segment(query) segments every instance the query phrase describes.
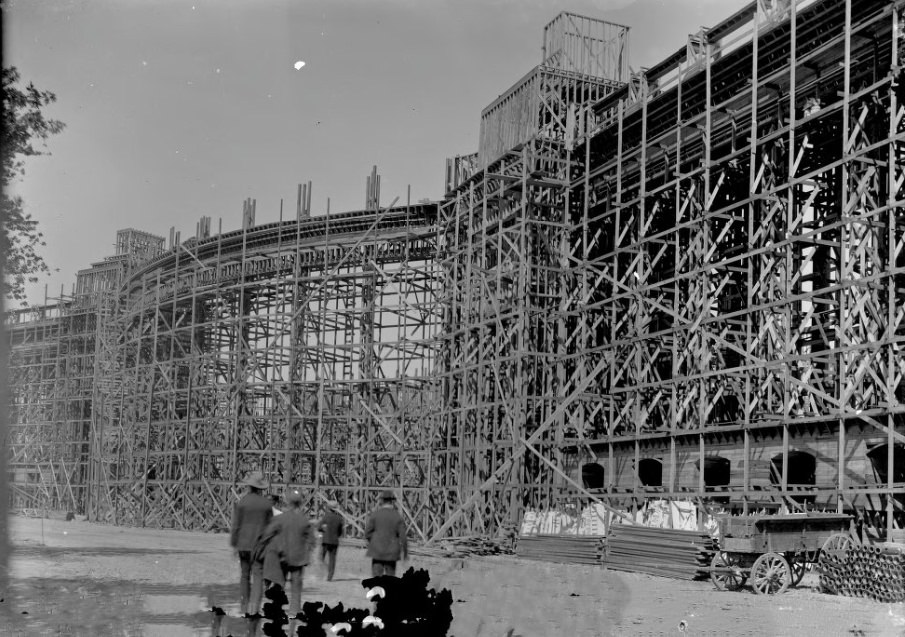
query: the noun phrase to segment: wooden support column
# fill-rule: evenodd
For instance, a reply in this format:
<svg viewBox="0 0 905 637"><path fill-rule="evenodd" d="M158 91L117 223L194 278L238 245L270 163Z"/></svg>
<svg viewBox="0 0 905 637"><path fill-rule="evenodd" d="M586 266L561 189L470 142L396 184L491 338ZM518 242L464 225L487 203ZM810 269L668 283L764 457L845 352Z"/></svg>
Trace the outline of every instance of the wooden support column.
<svg viewBox="0 0 905 637"><path fill-rule="evenodd" d="M847 353L838 354L840 370L837 387L840 410L838 443L837 512L842 513L844 509L845 492L846 488L845 473L847 455L846 450L846 417L844 413L848 407L847 393L845 386L849 365L846 359ZM846 158L849 152L850 119L849 115L849 98L851 87L851 0L845 0L844 55L843 67L844 81L843 89L841 155ZM839 291L839 348L844 352L848 345L848 326L852 319L847 315L846 292L844 288ZM847 281L846 270L848 266L849 247L847 243L849 231L846 225L841 225L840 232L839 282L845 287ZM848 187L849 173L847 163L843 163L840 168L842 176L843 194Z"/></svg>
<svg viewBox="0 0 905 637"><path fill-rule="evenodd" d="M885 265L889 271L886 288L886 325L888 330L892 330L896 320L896 287L895 276L890 273L895 266L895 256L897 247L896 236L897 211L896 202L900 187L897 178L896 169L899 159L896 153L896 137L897 133L896 120L899 110L896 88L891 85L888 91L888 101L889 125L888 136L889 142L887 172L887 209L886 217L887 235L886 239L888 260ZM895 495L894 489L895 471L895 439L894 434L896 426L894 416L890 412L887 416L887 468L886 539L890 541L894 527ZM896 357L897 349L890 341L886 347L886 403L892 405L897 402L896 395L897 385L895 381L897 364ZM900 40L905 38L901 31L905 25L900 23L900 8L894 7L891 13L892 28L891 49L891 62L896 65L900 54L899 48Z"/></svg>
<svg viewBox="0 0 905 637"><path fill-rule="evenodd" d="M156 279L153 329L154 329L152 345L151 358L149 365L149 384L147 412L145 434L145 449L143 469L144 473L142 481L140 522L141 526L145 527L148 498L149 460L150 455L152 420L154 411L153 406L155 398L155 389L158 363L157 356L157 346L160 323L160 275L158 271Z"/></svg>

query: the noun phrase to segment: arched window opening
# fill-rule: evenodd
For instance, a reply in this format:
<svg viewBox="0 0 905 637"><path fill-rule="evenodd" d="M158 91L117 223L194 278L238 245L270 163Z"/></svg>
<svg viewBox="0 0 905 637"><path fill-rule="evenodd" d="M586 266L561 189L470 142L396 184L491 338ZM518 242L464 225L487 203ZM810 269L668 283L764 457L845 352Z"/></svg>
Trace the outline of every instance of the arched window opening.
<svg viewBox="0 0 905 637"><path fill-rule="evenodd" d="M638 470L638 476L642 485L648 487L662 487L662 461L652 458L644 458L640 460Z"/></svg>
<svg viewBox="0 0 905 637"><path fill-rule="evenodd" d="M787 486L792 488L814 486L816 482L816 456L807 451L788 451ZM772 457L770 465L770 484L776 488L782 488L783 457L781 453ZM816 495L792 495L791 499L802 504L816 502Z"/></svg>
<svg viewBox="0 0 905 637"><path fill-rule="evenodd" d="M812 486L816 484L816 456L808 452L802 451L788 451L787 485L798 486ZM781 453L776 455L771 460L770 479L772 486L781 486L783 467L783 457Z"/></svg>
<svg viewBox="0 0 905 637"><path fill-rule="evenodd" d="M601 489L605 488L605 471L603 466L597 463L588 463L583 465L581 470L583 487L587 489Z"/></svg>
<svg viewBox="0 0 905 637"><path fill-rule="evenodd" d="M731 471L730 473L731 464L729 460L720 456L711 456L704 458L704 481L705 487L719 487L728 486L730 482ZM695 463L700 472L700 459Z"/></svg>

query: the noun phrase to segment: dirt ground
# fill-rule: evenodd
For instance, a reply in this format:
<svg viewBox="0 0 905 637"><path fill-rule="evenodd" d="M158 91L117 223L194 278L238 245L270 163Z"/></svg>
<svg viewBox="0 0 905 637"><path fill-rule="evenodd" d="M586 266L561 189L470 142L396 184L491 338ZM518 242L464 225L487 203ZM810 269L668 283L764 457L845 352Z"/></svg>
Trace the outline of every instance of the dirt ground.
<svg viewBox="0 0 905 637"><path fill-rule="evenodd" d="M551 564L500 556L455 560L415 555L408 565L429 570L433 587L450 589L454 598L452 635L459 637L503 637L512 629L512 637L635 635L771 635L905 635L905 606L819 594L815 575L809 573L799 587L776 597L755 596L751 591L717 592L710 582L690 582L610 571L600 567ZM227 610L222 634L246 635L245 621L237 616L238 572L226 535L114 527L81 522L12 517L10 523L12 545L9 590L0 592L0 636L47 635L212 636L212 605ZM306 571L304 599L367 608L360 579L368 576L370 566L360 543L340 546L336 578L328 583L316 565ZM688 623L684 634L677 628L682 620Z"/></svg>

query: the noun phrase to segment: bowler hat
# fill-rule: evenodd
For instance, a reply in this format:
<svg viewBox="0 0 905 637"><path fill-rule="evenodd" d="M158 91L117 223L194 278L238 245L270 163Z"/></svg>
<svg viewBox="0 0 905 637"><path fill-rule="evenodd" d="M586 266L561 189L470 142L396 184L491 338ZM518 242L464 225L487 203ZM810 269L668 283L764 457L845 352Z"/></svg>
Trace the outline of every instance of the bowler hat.
<svg viewBox="0 0 905 637"><path fill-rule="evenodd" d="M295 489L291 489L285 492L284 496L287 502L291 504L300 504L303 500L302 494L299 490Z"/></svg>
<svg viewBox="0 0 905 637"><path fill-rule="evenodd" d="M267 489L269 485L262 472L258 471L253 471L246 476L243 483L258 489Z"/></svg>
<svg viewBox="0 0 905 637"><path fill-rule="evenodd" d="M380 501L391 501L396 499L396 496L392 490L384 490L380 496Z"/></svg>

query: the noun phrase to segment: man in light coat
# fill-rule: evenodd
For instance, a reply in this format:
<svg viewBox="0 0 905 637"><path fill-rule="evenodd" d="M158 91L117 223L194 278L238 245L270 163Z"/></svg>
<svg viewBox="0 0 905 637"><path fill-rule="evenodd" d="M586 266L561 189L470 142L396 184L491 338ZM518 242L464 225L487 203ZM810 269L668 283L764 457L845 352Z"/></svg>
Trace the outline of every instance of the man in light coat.
<svg viewBox="0 0 905 637"><path fill-rule="evenodd" d="M235 506L232 519L230 543L240 562L240 596L241 612L253 614L259 611L263 590L262 571L253 558L253 553L259 537L273 516L271 502L261 494L269 486L262 472L255 471L246 476L244 482L248 487L248 491Z"/></svg>
<svg viewBox="0 0 905 637"><path fill-rule="evenodd" d="M383 575L395 576L396 565L400 558L404 561L408 559L407 532L403 519L394 506L395 494L389 490L385 490L380 497L380 506L369 516L365 529L365 536L368 543L367 555L372 558L372 576L377 577Z"/></svg>

